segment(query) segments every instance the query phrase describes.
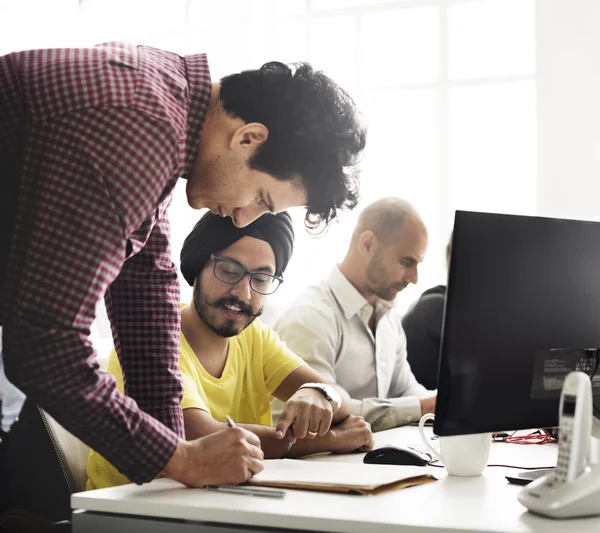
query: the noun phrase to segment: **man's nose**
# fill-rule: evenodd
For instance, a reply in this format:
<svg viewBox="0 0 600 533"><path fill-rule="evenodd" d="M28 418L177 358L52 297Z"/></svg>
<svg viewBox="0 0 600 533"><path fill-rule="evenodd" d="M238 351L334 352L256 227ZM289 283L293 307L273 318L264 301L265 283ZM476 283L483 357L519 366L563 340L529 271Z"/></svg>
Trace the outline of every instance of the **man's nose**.
<svg viewBox="0 0 600 533"><path fill-rule="evenodd" d="M409 275L407 278L409 282L409 283L416 284L418 283L419 276L418 273L418 268L415 264L410 270Z"/></svg>
<svg viewBox="0 0 600 533"><path fill-rule="evenodd" d="M251 294L250 279L250 275L245 274L243 278L232 287L231 294L235 296L242 301L247 302L250 300Z"/></svg>
<svg viewBox="0 0 600 533"><path fill-rule="evenodd" d="M235 226L239 228L245 227L250 224L261 216L268 212L268 207L264 205L253 204L255 206L247 206L235 209L232 215L232 219Z"/></svg>

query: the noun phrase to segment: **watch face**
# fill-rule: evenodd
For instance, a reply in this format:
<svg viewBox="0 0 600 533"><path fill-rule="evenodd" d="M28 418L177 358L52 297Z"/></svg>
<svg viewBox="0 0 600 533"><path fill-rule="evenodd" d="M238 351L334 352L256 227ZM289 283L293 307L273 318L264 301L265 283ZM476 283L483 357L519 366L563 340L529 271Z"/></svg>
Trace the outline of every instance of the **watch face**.
<svg viewBox="0 0 600 533"><path fill-rule="evenodd" d="M335 388L328 384L322 383L306 383L300 387L312 388L320 390L326 398L332 405L334 412L336 412L341 406L341 397Z"/></svg>
<svg viewBox="0 0 600 533"><path fill-rule="evenodd" d="M325 384L323 388L324 388L324 391L328 397L328 398L334 405L334 407L337 411L341 405L341 397L337 391L331 386Z"/></svg>

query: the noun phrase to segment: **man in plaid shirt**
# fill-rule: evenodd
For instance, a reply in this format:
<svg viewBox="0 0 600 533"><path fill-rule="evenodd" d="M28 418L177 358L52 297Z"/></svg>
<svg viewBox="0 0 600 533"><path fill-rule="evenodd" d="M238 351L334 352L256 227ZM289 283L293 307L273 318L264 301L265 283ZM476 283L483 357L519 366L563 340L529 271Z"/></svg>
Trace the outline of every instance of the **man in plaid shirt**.
<svg viewBox="0 0 600 533"><path fill-rule="evenodd" d="M364 148L366 134L350 97L325 75L306 64L291 66L273 63L211 82L206 55L181 56L148 47L111 43L87 49L32 50L0 56L0 298L5 364L9 379L74 434L104 456L135 483L148 482L161 472L190 486L243 482L263 468L258 438L238 427L192 441L185 441L180 403L182 386L177 366L180 324L178 273L171 260L167 209L177 178L187 179L188 203L195 208L208 208L242 227L267 212L276 213L293 206L307 206L307 225L329 222L340 208L353 208L357 202L356 159ZM113 378L98 371L95 350L88 339L97 304L104 296L125 381L125 395L118 392Z"/></svg>

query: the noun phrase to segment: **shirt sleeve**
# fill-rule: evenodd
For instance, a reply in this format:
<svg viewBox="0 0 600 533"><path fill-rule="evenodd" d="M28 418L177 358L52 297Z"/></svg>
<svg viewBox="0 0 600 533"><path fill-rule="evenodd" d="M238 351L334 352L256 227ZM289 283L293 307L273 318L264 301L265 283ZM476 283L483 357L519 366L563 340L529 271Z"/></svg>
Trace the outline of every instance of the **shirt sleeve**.
<svg viewBox="0 0 600 533"><path fill-rule="evenodd" d="M360 400L352 399L352 414L363 416L365 420L369 422L374 431L380 431L404 425L419 420L421 413L420 397L430 394L428 390L418 383L412 372L407 359L406 338L398 316L398 325L399 329L397 355L388 398L367 398Z"/></svg>
<svg viewBox="0 0 600 533"><path fill-rule="evenodd" d="M165 211L155 224L148 240L139 252L126 260L118 276L111 285L105 296L106 307L113 331L114 340L124 378L124 393L135 400L141 410L160 421L181 436L184 436L182 411L180 406L183 388L178 363L179 352L180 320L179 286L177 270L171 259L168 218Z"/></svg>
<svg viewBox="0 0 600 533"><path fill-rule="evenodd" d="M212 415L211 411L207 403L207 398L200 391L202 388L202 383L200 378L188 358L181 351L179 362L179 367L183 382L183 395L181 403L182 409L195 408L203 410Z"/></svg>
<svg viewBox="0 0 600 533"><path fill-rule="evenodd" d="M89 339L97 303L122 270L126 253L127 225L135 226L135 209L126 210L127 188L116 194L117 177L133 188L128 202L138 204L138 195L156 207L166 177L171 175L176 164L165 146L174 146L167 129L155 126L156 138L146 137L146 150L134 150L131 144L140 141L134 132L149 130L148 117L132 110L103 108L69 114L30 126L21 179L21 189L6 282L3 338L6 375L26 394L33 397L58 422L116 466L124 474L136 483L148 482L162 470L174 452L184 427L176 408L182 386L176 370L178 320L172 304L156 305L160 300L178 300L173 270L156 255L157 241L166 237L160 228L151 238L150 249L125 268L123 277L111 289L111 297L124 294L120 282L132 283L130 304L135 312L118 311L117 321L123 335L135 334L136 338L123 353L129 387L148 410L160 417L162 421L141 409L135 399L119 393L113 378L98 370L95 350ZM134 184L140 182L140 171L151 188L136 190ZM146 338L145 320L160 331ZM157 338L161 344L157 349L149 347ZM140 348L139 365L135 362ZM162 411L159 402L167 404Z"/></svg>
<svg viewBox="0 0 600 533"><path fill-rule="evenodd" d="M291 351L299 356L321 376L324 381L336 383L335 363L339 345L336 333L335 317L327 311L304 305L299 305L290 308L281 315L275 324L274 329L280 338L288 347ZM273 424L277 422L283 410L284 404L281 400L275 400L271 405Z"/></svg>
<svg viewBox="0 0 600 533"><path fill-rule="evenodd" d="M326 380L336 382L335 363L339 347L335 318L332 313L316 307L303 305L290 308L276 323L275 329L291 350L299 355ZM419 399L414 396L402 398L370 398L360 399L352 398L352 414L362 416L377 431L403 425L420 418L421 410ZM406 362L406 341L402 332L404 349L399 348L399 358L403 357L410 374L410 368ZM281 411L281 404L276 402L273 408L274 421ZM394 371L394 379L402 366L398 361ZM406 380L406 376L402 373L400 381Z"/></svg>
<svg viewBox="0 0 600 533"><path fill-rule="evenodd" d="M413 395L412 397L394 398L365 398L361 400L352 399L351 411L354 416L362 416L371 426L372 430L376 432L402 426L419 420L421 416L421 408L419 399Z"/></svg>
<svg viewBox="0 0 600 533"><path fill-rule="evenodd" d="M263 369L265 382L269 396L273 394L289 374L298 368L306 364L302 359L292 352L273 330L268 326L260 322L259 326L262 338Z"/></svg>

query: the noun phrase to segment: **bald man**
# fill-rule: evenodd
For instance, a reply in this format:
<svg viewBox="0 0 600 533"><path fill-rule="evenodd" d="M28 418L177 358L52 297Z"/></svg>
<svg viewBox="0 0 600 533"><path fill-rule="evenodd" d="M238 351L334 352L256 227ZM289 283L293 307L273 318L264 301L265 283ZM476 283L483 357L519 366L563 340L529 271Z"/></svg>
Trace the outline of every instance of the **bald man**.
<svg viewBox="0 0 600 533"><path fill-rule="evenodd" d="M406 201L392 196L372 203L363 210L352 236L348 251L341 264L334 266L327 280L307 289L278 320L274 328L292 351L299 355L327 381L335 382L346 390L352 398L352 414L362 416L377 431L399 426L418 420L423 414L435 411L435 394L418 383L407 361L406 337L402 328L401 317L393 305L396 295L411 283L418 282L418 266L423 260L427 247L427 229L415 209Z"/></svg>

